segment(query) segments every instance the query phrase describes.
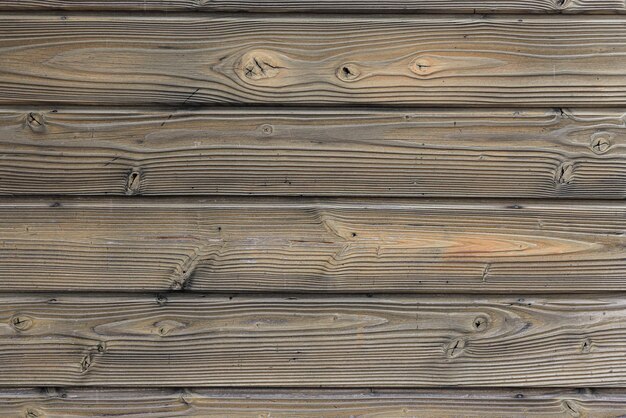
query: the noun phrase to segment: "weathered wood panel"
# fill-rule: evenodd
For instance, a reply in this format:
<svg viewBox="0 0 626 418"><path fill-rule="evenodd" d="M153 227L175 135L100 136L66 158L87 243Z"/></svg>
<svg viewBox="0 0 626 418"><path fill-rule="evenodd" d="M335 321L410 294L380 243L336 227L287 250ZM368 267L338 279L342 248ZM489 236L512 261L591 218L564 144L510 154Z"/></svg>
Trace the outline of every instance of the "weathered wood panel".
<svg viewBox="0 0 626 418"><path fill-rule="evenodd" d="M367 110L222 109L182 111L84 108L12 109L0 109L0 194L127 194L157 195L222 194L361 196L412 196L626 198L626 140L623 110L423 110L419 111ZM131 172L139 176L134 187L128 188Z"/></svg>
<svg viewBox="0 0 626 418"><path fill-rule="evenodd" d="M0 17L0 103L159 104L182 106L205 104L384 104L460 106L500 105L531 106L617 106L626 104L626 18L609 16L553 17L381 17L232 15L228 16L145 16L121 15L7 15Z"/></svg>
<svg viewBox="0 0 626 418"><path fill-rule="evenodd" d="M624 229L626 225L626 205L620 202L594 203L576 201L566 205L544 201L438 201L420 200L204 199L7 199L0 201L0 269L4 290L148 290L187 289L207 291L252 291L381 292L394 291L531 292L626 290L626 262Z"/></svg>
<svg viewBox="0 0 626 418"><path fill-rule="evenodd" d="M158 10L165 11L222 11L237 12L241 11L256 12L354 12L379 13L389 12L442 13L622 13L626 11L623 0L508 0L504 1L476 0L319 0L276 0L272 1L246 0L3 0L0 4L0 10L48 10L52 9L71 10L121 10L144 11Z"/></svg>
<svg viewBox="0 0 626 418"><path fill-rule="evenodd" d="M538 387L626 386L626 302L622 296L572 297L475 297L453 296L431 297L350 297L332 298L193 296L170 294L165 296L89 295L82 296L5 294L0 296L0 386L53 386L74 385L97 386L294 386L367 387L482 386Z"/></svg>
<svg viewBox="0 0 626 418"><path fill-rule="evenodd" d="M17 389L0 391L0 416L12 418L18 416L56 418L79 417L125 417L148 416L152 418L169 417L326 417L330 418L349 417L448 417L452 416L475 417L541 417L545 418L598 417L613 417L626 414L626 397L623 390L487 390L340 390L244 390L232 389L224 390L198 389L190 390L144 389L140 390L96 389Z"/></svg>

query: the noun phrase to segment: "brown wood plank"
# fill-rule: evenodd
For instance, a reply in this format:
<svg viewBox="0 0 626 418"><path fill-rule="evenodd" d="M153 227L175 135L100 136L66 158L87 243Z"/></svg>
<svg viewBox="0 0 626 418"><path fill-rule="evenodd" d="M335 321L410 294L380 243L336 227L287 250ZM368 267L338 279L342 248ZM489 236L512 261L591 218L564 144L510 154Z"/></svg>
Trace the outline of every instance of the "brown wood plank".
<svg viewBox="0 0 626 418"><path fill-rule="evenodd" d="M623 390L529 390L525 389L511 390L341 390L280 390L196 389L190 390L142 389L7 389L0 391L0 417L20 416L53 418L80 417L124 417L149 416L154 418L167 417L308 417L397 417L401 416L422 417L478 416L483 417L542 417L546 418L597 417L613 417L626 414L626 396Z"/></svg>
<svg viewBox="0 0 626 418"><path fill-rule="evenodd" d="M246 0L3 0L0 4L0 10L14 11L19 10L100 10L104 11L119 10L144 11L220 11L237 12L241 11L254 12L354 12L377 13L393 12L434 13L624 13L626 9L623 0L518 0L495 1L485 0L314 0L276 0L272 1Z"/></svg>
<svg viewBox="0 0 626 418"><path fill-rule="evenodd" d="M615 16L512 16L492 17L406 16L384 17L310 15L304 16L230 15L179 15L164 16L128 14L24 15L0 15L0 104L64 103L128 105L164 104L178 107L203 104L387 104L428 106L615 106L626 105L626 18Z"/></svg>
<svg viewBox="0 0 626 418"><path fill-rule="evenodd" d="M48 294L37 295L7 294L0 296L0 386L204 386L379 387L486 386L533 387L626 387L626 299L619 295L567 297L504 296L378 297L215 296L171 294L165 296L101 294L80 295Z"/></svg>
<svg viewBox="0 0 626 418"><path fill-rule="evenodd" d="M254 109L170 110L92 108L0 108L0 194L104 194L179 195L200 194L356 196L505 197L626 198L626 140L623 110L379 110ZM139 175L133 187L129 189L129 175Z"/></svg>
<svg viewBox="0 0 626 418"><path fill-rule="evenodd" d="M621 202L494 201L406 200L232 199L7 199L0 201L0 269L3 290L93 290L158 291L183 288L202 291L394 292L398 291L461 292L593 292L626 289L626 264L625 247L626 206Z"/></svg>

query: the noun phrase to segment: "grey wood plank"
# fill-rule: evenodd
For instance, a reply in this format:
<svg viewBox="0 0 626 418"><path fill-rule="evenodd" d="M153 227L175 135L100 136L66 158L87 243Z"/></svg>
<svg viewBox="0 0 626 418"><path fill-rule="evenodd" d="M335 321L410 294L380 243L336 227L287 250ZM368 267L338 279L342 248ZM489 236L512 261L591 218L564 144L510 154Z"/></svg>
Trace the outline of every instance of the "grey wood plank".
<svg viewBox="0 0 626 418"><path fill-rule="evenodd" d="M273 1L245 0L38 0L3 0L0 4L0 10L14 11L19 10L88 10L111 11L116 10L145 11L185 11L272 12L326 12L397 13L625 13L624 1L616 0L514 0L499 1L485 0L350 0L277 0Z"/></svg>
<svg viewBox="0 0 626 418"><path fill-rule="evenodd" d="M151 295L85 294L81 295L45 294L36 295L0 294L0 386L135 386L206 387L232 386L255 387L427 387L450 386L475 387L505 386L514 387L626 387L626 368L623 359L626 354L626 304L623 295L570 296L421 296L327 297L267 296Z"/></svg>
<svg viewBox="0 0 626 418"><path fill-rule="evenodd" d="M78 417L126 417L148 416L152 418L179 417L295 417L375 417L398 416L425 417L476 416L493 418L505 416L514 417L570 418L574 416L585 417L614 417L626 413L626 397L623 390L598 389L594 390L502 389L473 390L463 389L385 390L352 390L340 389L324 390L270 389L84 389L45 388L41 389L4 389L0 391L0 416L10 418L21 416L55 418Z"/></svg>
<svg viewBox="0 0 626 418"><path fill-rule="evenodd" d="M167 110L124 108L53 108L11 107L0 109L0 194L149 195L272 195L446 197L581 198L613 199L626 197L626 140L623 109L478 109L472 110L402 109L251 109Z"/></svg>
<svg viewBox="0 0 626 418"><path fill-rule="evenodd" d="M505 16L499 17L467 16L403 16L387 17L344 15L269 16L265 15L146 15L126 14L0 15L0 104L34 103L185 106L214 104L370 105L475 106L626 106L626 48L625 17L616 16Z"/></svg>
<svg viewBox="0 0 626 418"><path fill-rule="evenodd" d="M252 291L285 292L469 292L473 293L530 292L593 292L625 290L626 265L625 246L626 207L623 201L590 202L574 201L565 204L553 201L489 200L319 199L226 198L200 199L127 198L41 199L14 198L0 200L0 269L4 291L79 290L162 291L178 289L229 292Z"/></svg>

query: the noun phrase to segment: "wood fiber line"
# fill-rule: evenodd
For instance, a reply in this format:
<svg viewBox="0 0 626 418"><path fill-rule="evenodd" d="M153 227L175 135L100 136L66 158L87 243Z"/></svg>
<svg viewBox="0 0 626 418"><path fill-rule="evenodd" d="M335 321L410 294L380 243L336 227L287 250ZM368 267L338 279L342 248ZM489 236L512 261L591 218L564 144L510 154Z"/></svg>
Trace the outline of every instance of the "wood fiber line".
<svg viewBox="0 0 626 418"><path fill-rule="evenodd" d="M5 291L62 290L158 291L184 289L202 291L358 292L363 293L415 291L432 292L590 292L626 290L625 242L626 209L623 203L571 201L566 204L542 201L480 201L284 199L102 199L7 199L0 201L0 273Z"/></svg>
<svg viewBox="0 0 626 418"><path fill-rule="evenodd" d="M399 17L329 16L205 15L145 16L128 14L104 15L75 14L64 16L36 15L0 15L0 104L66 103L124 105L164 104L177 107L212 104L311 104L322 105L371 104L431 106L626 106L626 18L614 16L573 16L541 17L515 16Z"/></svg>
<svg viewBox="0 0 626 418"><path fill-rule="evenodd" d="M428 418L457 416L472 417L538 417L547 418L598 417L613 417L626 413L626 396L622 390L501 390L340 390L289 390L229 389L225 390L197 389L190 390L142 389L46 389L7 389L0 391L0 417L22 416L56 418L79 417L125 417L148 416L152 418L171 417L301 417L319 417L336 418L349 416L366 418L407 416Z"/></svg>
<svg viewBox="0 0 626 418"><path fill-rule="evenodd" d="M80 108L0 108L0 194L99 194L184 195L196 194L257 195L495 197L626 198L626 140L623 110L367 110L221 109L207 110L94 109Z"/></svg>
<svg viewBox="0 0 626 418"><path fill-rule="evenodd" d="M481 387L498 386L523 387L626 387L626 304L622 296L539 297L527 296L358 297L312 298L257 296L160 296L96 295L73 296L61 294L38 295L8 294L0 296L0 386L154 386L339 387L422 387L445 386Z"/></svg>
<svg viewBox="0 0 626 418"><path fill-rule="evenodd" d="M511 0L504 1L466 0L339 0L278 0L270 1L248 0L80 0L3 0L0 4L0 10L14 11L19 10L90 10L169 11L221 11L238 12L242 11L255 12L353 12L376 13L393 12L436 13L622 13L626 11L623 0Z"/></svg>

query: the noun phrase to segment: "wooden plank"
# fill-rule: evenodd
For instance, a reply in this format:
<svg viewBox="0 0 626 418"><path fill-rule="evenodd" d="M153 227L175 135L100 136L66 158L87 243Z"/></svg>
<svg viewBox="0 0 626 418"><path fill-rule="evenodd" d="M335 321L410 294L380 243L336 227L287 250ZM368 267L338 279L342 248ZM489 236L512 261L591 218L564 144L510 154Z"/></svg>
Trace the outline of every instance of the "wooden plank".
<svg viewBox="0 0 626 418"><path fill-rule="evenodd" d="M347 387L421 387L444 386L482 387L497 386L522 387L626 387L626 298L610 295L570 297L494 296L388 297L294 297L260 296L250 297L171 294L165 296L105 294L71 295L57 294L41 295L7 294L0 295L0 386L144 386Z"/></svg>
<svg viewBox="0 0 626 418"><path fill-rule="evenodd" d="M304 16L230 15L182 15L158 16L83 14L64 16L11 14L0 17L0 104L65 103L127 105L165 104L177 107L204 104L389 104L427 106L615 106L626 105L626 17L606 16L530 17L526 16L478 17L382 17L310 15Z"/></svg>
<svg viewBox="0 0 626 418"><path fill-rule="evenodd" d="M624 110L407 110L225 109L172 111L143 109L84 108L0 108L0 194L106 194L179 195L202 194L356 196L505 197L626 198L626 143ZM134 188L128 188L131 173L138 175Z"/></svg>
<svg viewBox="0 0 626 418"><path fill-rule="evenodd" d="M626 414L626 396L623 390L600 389L596 390L466 390L282 390L195 389L191 390L141 389L61 389L7 389L0 391L0 416L12 417L19 416L52 418L81 417L133 417L146 415L152 417L288 417L326 417L330 418L349 417L448 417L452 416L509 417L613 417Z"/></svg>
<svg viewBox="0 0 626 418"><path fill-rule="evenodd" d="M0 271L3 291L44 290L115 290L125 291L183 289L204 291L393 292L399 291L458 292L590 292L626 290L626 259L624 255L626 210L624 202L573 202L566 205L548 201L456 201L409 200L221 199L8 199L0 201Z"/></svg>
<svg viewBox="0 0 626 418"><path fill-rule="evenodd" d="M513 0L501 1L479 0L388 0L278 0L270 1L248 0L3 0L0 4L0 10L12 11L21 10L96 10L105 11L118 10L141 11L218 11L237 12L241 11L252 12L354 12L377 13L393 12L412 13L624 13L626 9L623 0Z"/></svg>

